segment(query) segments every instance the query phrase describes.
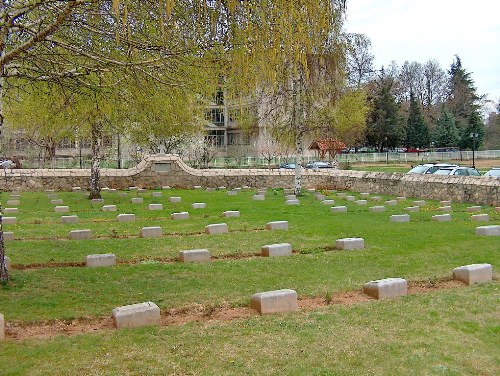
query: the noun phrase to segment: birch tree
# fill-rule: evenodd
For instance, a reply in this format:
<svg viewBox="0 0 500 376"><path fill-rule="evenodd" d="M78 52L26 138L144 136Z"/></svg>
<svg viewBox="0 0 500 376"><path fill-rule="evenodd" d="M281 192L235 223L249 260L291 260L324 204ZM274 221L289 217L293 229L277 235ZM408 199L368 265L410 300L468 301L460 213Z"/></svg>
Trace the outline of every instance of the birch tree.
<svg viewBox="0 0 500 376"><path fill-rule="evenodd" d="M314 114L318 108L334 103L338 96L338 90L344 83L344 55L341 31L345 1L327 0L294 1L282 0L264 0L257 2L244 2L228 1L229 12L228 33L231 39L229 64L225 74L230 92L242 96L253 96L257 89L262 90L266 98L277 98L275 111L280 111L286 125L286 133L292 134L295 141L296 168L294 186L297 194L301 193L301 167L304 145L304 135L314 127Z"/></svg>

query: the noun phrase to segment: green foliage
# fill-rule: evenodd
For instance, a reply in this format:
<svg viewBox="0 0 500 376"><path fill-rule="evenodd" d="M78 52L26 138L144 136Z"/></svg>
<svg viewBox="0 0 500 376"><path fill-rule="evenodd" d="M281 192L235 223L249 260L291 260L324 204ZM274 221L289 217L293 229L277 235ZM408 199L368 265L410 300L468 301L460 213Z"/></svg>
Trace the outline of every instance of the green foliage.
<svg viewBox="0 0 500 376"><path fill-rule="evenodd" d="M348 146L361 144L364 140L366 125L366 121L369 109L366 91L359 89L349 90L342 94L334 105L327 105L320 110L318 116L324 124L324 131L323 135L330 134L334 137L343 142Z"/></svg>
<svg viewBox="0 0 500 376"><path fill-rule="evenodd" d="M460 148L465 149L473 149L477 150L482 145L484 138L484 124L482 119L480 115L477 111L474 111L469 114L466 125L461 128L460 135L460 139L459 144Z"/></svg>
<svg viewBox="0 0 500 376"><path fill-rule="evenodd" d="M399 146L405 137L405 132L399 114L399 107L392 92L394 81L391 77L383 76L377 81L377 87L372 95L370 99L371 103L371 110L368 116L368 120L366 132L367 141L371 145L376 145L380 151L387 147L394 147Z"/></svg>
<svg viewBox="0 0 500 376"><path fill-rule="evenodd" d="M406 145L410 147L417 148L424 148L428 146L430 141L429 138L429 132L424 120L420 106L420 105L415 97L412 92L410 99L410 108L406 128Z"/></svg>
<svg viewBox="0 0 500 376"><path fill-rule="evenodd" d="M458 130L456 126L454 117L450 110L449 111L444 105L442 108L441 114L437 122L433 138L435 146L440 147L447 147L458 146L459 136Z"/></svg>
<svg viewBox="0 0 500 376"><path fill-rule="evenodd" d="M36 85L29 86L24 90L19 92L15 100L8 101L5 117L10 131L17 133L19 139L23 139L41 148L45 153L46 157L51 158L55 156L55 151L58 143L65 139L72 139L78 126L68 115L75 102L75 98L74 94L64 89L58 85L53 85L45 82L41 82Z"/></svg>

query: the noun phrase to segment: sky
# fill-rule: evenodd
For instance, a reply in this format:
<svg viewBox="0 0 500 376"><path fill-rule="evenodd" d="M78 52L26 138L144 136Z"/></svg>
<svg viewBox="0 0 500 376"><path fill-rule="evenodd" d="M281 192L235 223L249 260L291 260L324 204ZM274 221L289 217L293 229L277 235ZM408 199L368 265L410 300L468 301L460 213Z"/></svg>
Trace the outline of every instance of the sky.
<svg viewBox="0 0 500 376"><path fill-rule="evenodd" d="M489 100L500 101L500 0L477 0L473 1L457 0L347 0L347 10L345 27L347 32L365 34L371 39L375 68L379 69L382 65L387 66L393 59L400 66L406 61L416 61L423 64L431 59L436 59L444 70L448 71L455 55L459 56L466 71L470 72L477 88L477 94L487 94Z"/></svg>

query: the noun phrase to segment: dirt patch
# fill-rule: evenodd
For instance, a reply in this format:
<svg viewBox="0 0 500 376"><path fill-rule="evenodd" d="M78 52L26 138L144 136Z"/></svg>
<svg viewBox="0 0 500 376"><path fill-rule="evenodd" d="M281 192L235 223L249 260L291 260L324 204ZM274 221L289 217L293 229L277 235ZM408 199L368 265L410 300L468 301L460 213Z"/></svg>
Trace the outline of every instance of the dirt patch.
<svg viewBox="0 0 500 376"><path fill-rule="evenodd" d="M463 287L466 285L459 281L451 279L444 279L437 281L412 281L408 282L408 294L414 294L425 293L437 290L445 289L449 289Z"/></svg>
<svg viewBox="0 0 500 376"><path fill-rule="evenodd" d="M49 263L44 263L24 264L26 265L20 264L16 264L12 265L12 268L18 270L27 270L36 269L49 268L72 267L82 267L86 266L86 262L47 262Z"/></svg>
<svg viewBox="0 0 500 376"><path fill-rule="evenodd" d="M35 323L27 323L19 321L6 322L6 338L10 340L19 341L27 339L48 339L61 335L74 335L114 329L114 324L111 316L107 317L93 318L84 317L72 320L52 320ZM161 326L178 325L194 322L211 322L230 321L259 315L256 311L247 306L243 307L232 307L228 305L217 306L196 304L194 305L163 310L161 314ZM299 310L308 311L314 310L331 305L339 305L348 306L375 300L359 290L355 290L335 293L328 297L299 297ZM465 287L466 285L461 282L449 279L445 279L437 281L410 281L408 285L408 295L419 294L445 289Z"/></svg>

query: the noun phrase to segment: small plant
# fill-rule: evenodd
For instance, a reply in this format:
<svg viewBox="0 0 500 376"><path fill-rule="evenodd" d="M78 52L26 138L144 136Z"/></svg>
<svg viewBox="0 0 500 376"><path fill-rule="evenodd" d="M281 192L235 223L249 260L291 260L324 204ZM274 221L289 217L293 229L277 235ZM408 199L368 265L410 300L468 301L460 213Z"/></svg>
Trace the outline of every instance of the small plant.
<svg viewBox="0 0 500 376"><path fill-rule="evenodd" d="M325 303L328 305L330 305L332 301L333 297L333 296L332 292L328 291L325 294Z"/></svg>

